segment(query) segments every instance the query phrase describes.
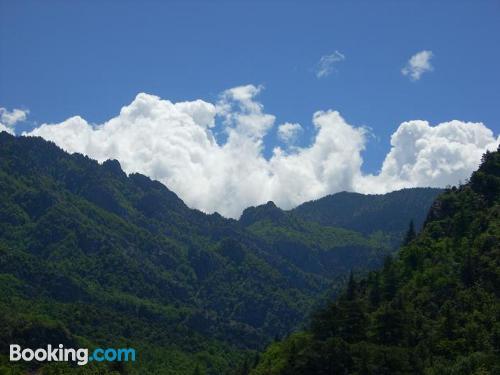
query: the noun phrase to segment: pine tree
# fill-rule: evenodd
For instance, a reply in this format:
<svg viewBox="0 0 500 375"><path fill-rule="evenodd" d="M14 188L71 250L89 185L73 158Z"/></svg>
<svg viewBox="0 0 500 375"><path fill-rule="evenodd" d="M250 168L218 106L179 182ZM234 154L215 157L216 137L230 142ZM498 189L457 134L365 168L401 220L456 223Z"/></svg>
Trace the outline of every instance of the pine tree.
<svg viewBox="0 0 500 375"><path fill-rule="evenodd" d="M379 274L377 274L373 277L372 281L371 286L369 293L369 300L372 307L375 307L379 305L381 298L381 294L380 281Z"/></svg>
<svg viewBox="0 0 500 375"><path fill-rule="evenodd" d="M356 293L356 288L357 288L356 284L352 270L351 270L347 287L346 298L351 301L355 299Z"/></svg>
<svg viewBox="0 0 500 375"><path fill-rule="evenodd" d="M241 368L240 373L242 375L248 375L250 372L250 366L249 362L247 358L246 357Z"/></svg>
<svg viewBox="0 0 500 375"><path fill-rule="evenodd" d="M193 372L193 375L202 375L202 372L200 368L199 364L197 364Z"/></svg>
<svg viewBox="0 0 500 375"><path fill-rule="evenodd" d="M409 224L409 227L406 233L404 238L403 245L407 245L416 238L416 233L413 220L411 220Z"/></svg>
<svg viewBox="0 0 500 375"><path fill-rule="evenodd" d="M466 287L469 287L473 285L474 279L474 268L472 255L470 250L468 250L465 261L463 265L461 274L462 280L462 281Z"/></svg>
<svg viewBox="0 0 500 375"><path fill-rule="evenodd" d="M382 293L385 300L391 300L395 295L398 285L398 276L396 272L396 267L391 256L388 256L384 263L384 267L381 273L382 277L383 287Z"/></svg>

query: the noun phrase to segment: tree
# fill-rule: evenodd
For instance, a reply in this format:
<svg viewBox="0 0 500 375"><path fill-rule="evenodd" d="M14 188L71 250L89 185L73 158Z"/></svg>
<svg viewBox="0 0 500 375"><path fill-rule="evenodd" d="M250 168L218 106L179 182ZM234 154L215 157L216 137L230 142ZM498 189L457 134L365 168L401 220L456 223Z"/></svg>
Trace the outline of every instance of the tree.
<svg viewBox="0 0 500 375"><path fill-rule="evenodd" d="M357 287L354 278L352 270L351 270L347 287L346 298L351 301L355 299L356 295L356 289Z"/></svg>
<svg viewBox="0 0 500 375"><path fill-rule="evenodd" d="M384 300L391 300L395 296L398 286L398 276L396 270L396 266L391 256L388 256L385 261L383 270L381 271L383 287L382 293Z"/></svg>
<svg viewBox="0 0 500 375"><path fill-rule="evenodd" d="M404 238L403 245L407 245L416 238L416 233L413 220L411 220L409 224L409 226Z"/></svg>
<svg viewBox="0 0 500 375"><path fill-rule="evenodd" d="M467 253L464 264L463 263L461 274L462 281L466 287L469 287L473 285L474 279L474 270L473 257L471 253L471 250L467 250Z"/></svg>
<svg viewBox="0 0 500 375"><path fill-rule="evenodd" d="M381 298L380 279L379 274L376 274L372 279L371 287L369 293L369 300L372 307L375 307L379 305Z"/></svg>
<svg viewBox="0 0 500 375"><path fill-rule="evenodd" d="M193 375L202 375L202 372L200 368L199 364L196 364L196 366L193 372Z"/></svg>

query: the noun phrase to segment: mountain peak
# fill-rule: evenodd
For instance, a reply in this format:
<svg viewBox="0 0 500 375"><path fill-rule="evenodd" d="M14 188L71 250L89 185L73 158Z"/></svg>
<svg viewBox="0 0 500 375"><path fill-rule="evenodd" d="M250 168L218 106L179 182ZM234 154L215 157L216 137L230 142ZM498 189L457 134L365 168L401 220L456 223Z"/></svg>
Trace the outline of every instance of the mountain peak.
<svg viewBox="0 0 500 375"><path fill-rule="evenodd" d="M122 169L120 164L118 160L114 159L108 159L102 163L102 167L114 175L118 177L126 177L125 173Z"/></svg>
<svg viewBox="0 0 500 375"><path fill-rule="evenodd" d="M269 220L274 222L278 222L282 220L286 215L284 211L277 207L273 201L268 201L266 204L255 206L250 207L244 210L239 220L244 226L248 226L258 221L265 220Z"/></svg>

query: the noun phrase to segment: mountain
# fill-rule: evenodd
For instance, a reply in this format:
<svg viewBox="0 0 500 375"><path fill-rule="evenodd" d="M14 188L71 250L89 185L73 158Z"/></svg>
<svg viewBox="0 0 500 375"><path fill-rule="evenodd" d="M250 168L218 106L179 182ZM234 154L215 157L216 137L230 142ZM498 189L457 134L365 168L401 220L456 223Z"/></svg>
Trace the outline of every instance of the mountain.
<svg viewBox="0 0 500 375"><path fill-rule="evenodd" d="M433 188L418 188L414 189L405 189L381 195L365 195L356 193L344 192L327 196L317 200L305 203L290 211L305 220L316 222L323 225L346 228L368 234L378 231L394 234L395 238L400 237L408 228L408 218L412 218L417 229L421 228L428 210L422 210L422 207L429 208L442 189Z"/></svg>
<svg viewBox="0 0 500 375"><path fill-rule="evenodd" d="M267 220L277 223L284 223L286 219L290 217L299 218L305 221L314 222L324 226L337 227L360 232L364 234L371 234L378 231L391 234L401 239L408 227L408 217L413 220L417 229L420 229L426 217L427 211L437 196L444 190L435 188L413 188L377 195L366 195L349 192L342 192L327 196L317 200L304 203L289 211L284 211L275 206L273 202L256 207L247 208L241 216L240 221L243 225L248 226L258 221Z"/></svg>
<svg viewBox="0 0 500 375"><path fill-rule="evenodd" d="M140 360L117 370L132 373L190 373L198 369L211 374L227 373L276 337L285 335L300 326L311 309L326 295L331 296L340 288L352 268L365 272L378 266L386 255L393 252L392 234L381 231L366 233L319 223L282 211L269 202L268 212L247 222L226 219L217 214L208 215L188 207L171 191L160 183L139 174L125 175L117 161L110 160L100 164L80 154L68 154L50 142L35 137L14 137L2 131L0 138L0 353L8 353L8 345L14 342L23 346L36 347L62 343L92 348L132 346L137 350ZM90 371L111 372L117 367L93 364L83 368L67 367L60 364L10 364L5 354L0 354L0 370L21 373L41 367L45 373L86 373ZM406 227L413 216L401 219ZM423 199L420 210L428 210Z"/></svg>
<svg viewBox="0 0 500 375"><path fill-rule="evenodd" d="M369 258L367 263L375 266L383 259L377 254L371 257L370 252L382 243L384 249L397 249L403 240L411 219L417 229L421 229L428 209L442 189L430 188L415 188L397 191L382 195L365 195L354 193L343 192L328 196L315 201L307 202L290 211L283 211L270 202L264 205L246 208L239 220L248 230L259 237L263 238L286 256L300 251L297 247L290 244L291 240L296 245L300 245L304 254L300 260L301 264L307 264L303 258L308 257L317 262L322 263L326 273L332 269L331 261L321 259L324 255L337 258L344 266L346 272L357 266L347 260L353 255ZM325 250L333 245L339 250L333 254L320 251L319 255L313 250L318 249ZM361 251L352 252L353 246ZM343 239L350 239L349 243L343 243Z"/></svg>
<svg viewBox="0 0 500 375"><path fill-rule="evenodd" d="M427 211L436 197L442 190L430 188L416 188L398 191L382 195L367 195L343 192L314 201L305 203L292 210L286 211L279 209L272 201L260 206L245 209L239 221L247 230L273 248L275 253L279 254L295 265L310 272L328 277L340 273L345 276L350 270L362 267L371 269L380 267L385 256L400 246L411 219L417 228L421 228Z"/></svg>
<svg viewBox="0 0 500 375"><path fill-rule="evenodd" d="M345 289L338 299L314 314L307 330L290 335L284 340L273 343L266 350L250 374L445 374L500 374L500 151L485 154L481 165L467 184L448 189L435 200L428 214L422 231L401 249L395 258L388 257L381 271L370 272L365 278L356 279L352 274Z"/></svg>

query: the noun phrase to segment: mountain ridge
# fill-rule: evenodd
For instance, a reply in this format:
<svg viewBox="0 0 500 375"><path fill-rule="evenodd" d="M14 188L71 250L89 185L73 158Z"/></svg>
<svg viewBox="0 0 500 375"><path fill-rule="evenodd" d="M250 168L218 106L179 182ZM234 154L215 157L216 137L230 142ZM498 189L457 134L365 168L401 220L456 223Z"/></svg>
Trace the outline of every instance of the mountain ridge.
<svg viewBox="0 0 500 375"><path fill-rule="evenodd" d="M115 160L99 163L80 154L68 154L55 145L40 138L17 137L0 132L0 279L3 290L0 294L0 317L6 330L0 332L0 346L3 353L12 339L27 345L45 345L57 338L92 345L115 345L131 342L144 353L158 353L143 358L141 371L166 370L181 373L193 370L197 363L209 373L222 373L277 335L283 336L298 326L324 293L335 294L351 268L366 270L378 266L386 254L394 250L386 235L369 236L347 229L327 227L300 219L296 227L284 222L277 226L265 218L246 227L237 221L216 214L208 215L186 206L178 196L162 184L139 174L126 175ZM166 357L170 364L158 360ZM26 332L26 325L34 328Z"/></svg>
<svg viewBox="0 0 500 375"><path fill-rule="evenodd" d="M292 224L298 220L312 222L329 227L334 227L357 231L369 235L379 231L383 231L392 235L392 245L396 247L401 243L404 234L408 227L408 218L413 221L417 231L421 228L426 218L427 213L417 209L419 205L429 208L435 198L444 189L432 188L413 188L399 190L384 194L364 194L349 192L341 192L328 195L322 198L304 203L290 210L281 210L271 201L262 205L250 207L244 210L239 220L241 224L247 227L261 220L268 220L275 223ZM379 217L387 217L389 220L381 221Z"/></svg>

